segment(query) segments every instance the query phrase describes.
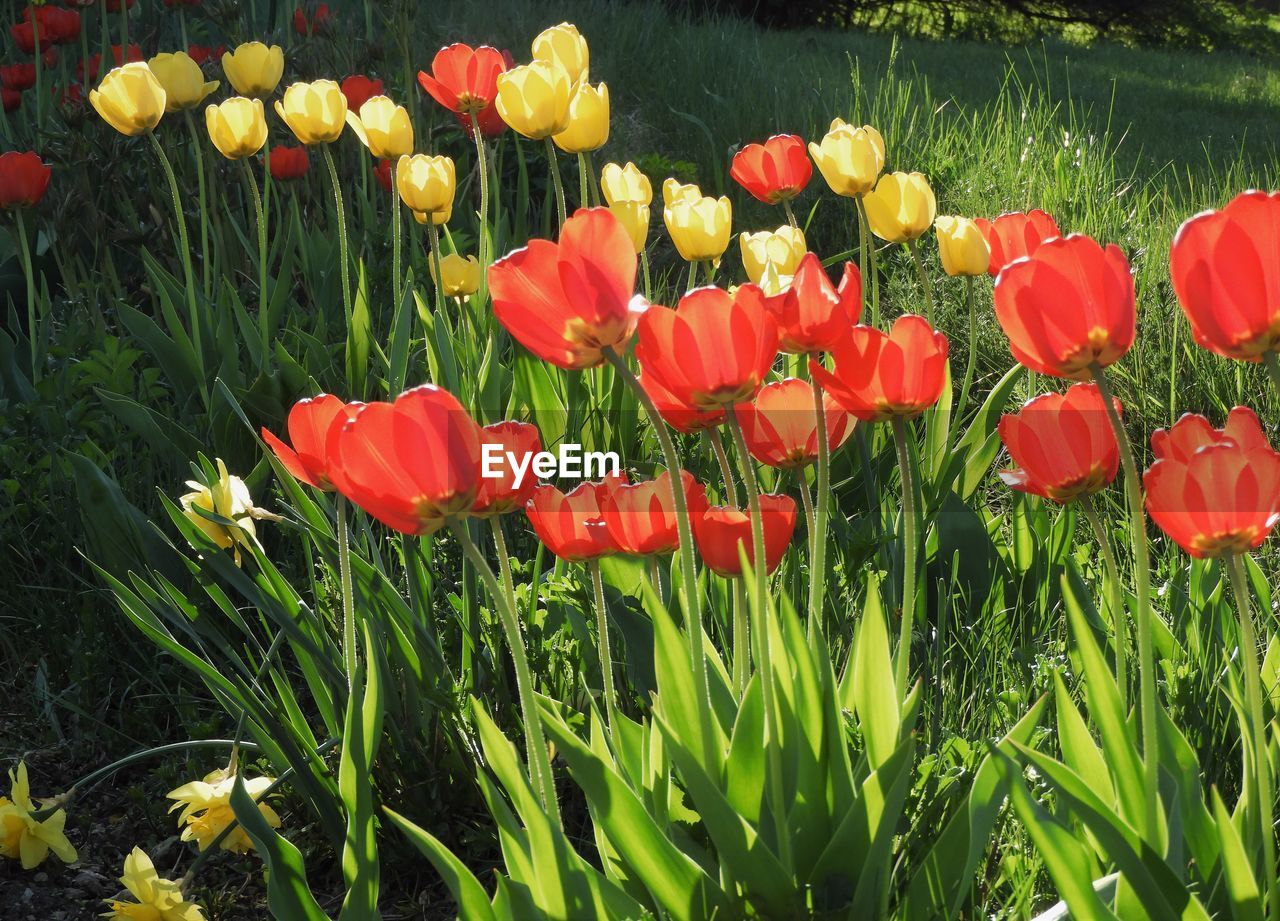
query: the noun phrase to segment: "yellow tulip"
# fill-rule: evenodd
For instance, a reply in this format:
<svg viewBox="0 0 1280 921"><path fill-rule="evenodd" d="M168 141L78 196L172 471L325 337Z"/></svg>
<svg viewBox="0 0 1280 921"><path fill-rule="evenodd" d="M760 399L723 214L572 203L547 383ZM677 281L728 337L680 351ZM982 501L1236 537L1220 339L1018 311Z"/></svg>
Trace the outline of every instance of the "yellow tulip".
<svg viewBox="0 0 1280 921"><path fill-rule="evenodd" d="M298 82L291 85L284 91L283 99L275 101L275 110L302 144L309 145L332 142L337 140L346 124L347 102L338 84L330 80L318 80L310 83Z"/></svg>
<svg viewBox="0 0 1280 921"><path fill-rule="evenodd" d="M624 227L630 237L637 254L644 250L648 235L650 220L650 207L647 203L638 201L616 200L609 204L609 209Z"/></svg>
<svg viewBox="0 0 1280 921"><path fill-rule="evenodd" d="M456 188L455 165L450 157L418 154L413 156L402 156L398 161L395 175L398 192L405 205L415 212L422 214L435 214L451 211Z"/></svg>
<svg viewBox="0 0 1280 921"><path fill-rule="evenodd" d="M947 274L953 276L979 276L987 273L990 257L989 245L974 221L966 217L940 216L934 221L942 264Z"/></svg>
<svg viewBox="0 0 1280 921"><path fill-rule="evenodd" d="M136 901L107 900L110 911L103 917L117 921L205 921L205 916L199 906L184 899L181 882L159 877L152 861L144 851L136 847L124 860L124 872L119 881Z"/></svg>
<svg viewBox="0 0 1280 921"><path fill-rule="evenodd" d="M466 297L478 291L481 279L481 268L478 260L475 256L463 257L455 252L440 257L440 272L443 277L442 292L447 297ZM436 268L434 260L428 260L429 268L432 278L436 281Z"/></svg>
<svg viewBox="0 0 1280 921"><path fill-rule="evenodd" d="M677 200L699 201L703 196L698 184L683 184L673 178L668 178L664 181L662 189L663 193L664 207L669 207Z"/></svg>
<svg viewBox="0 0 1280 921"><path fill-rule="evenodd" d="M574 85L565 69L557 64L536 60L530 64L514 68L498 75L496 105L499 114L508 125L522 135L531 139L541 139L560 133L568 127Z"/></svg>
<svg viewBox="0 0 1280 921"><path fill-rule="evenodd" d="M781 274L774 263L766 263L760 279L756 283L765 295L771 297L784 293L790 288L794 278L793 274Z"/></svg>
<svg viewBox="0 0 1280 921"><path fill-rule="evenodd" d="M380 159L396 159L413 153L414 141L413 127L406 109L385 96L374 96L363 103L358 114L348 111L345 118L355 134L374 156Z"/></svg>
<svg viewBox="0 0 1280 921"><path fill-rule="evenodd" d="M614 163L607 163L602 170L601 183L605 201L611 205L617 202L631 202L647 205L651 203L653 195L652 185L649 177L639 170L633 162L627 162L624 167Z"/></svg>
<svg viewBox="0 0 1280 921"><path fill-rule="evenodd" d="M186 518L191 522L220 549L233 549L236 566L241 564L241 548L251 548L256 542L255 518L274 517L254 506L246 485L241 478L230 475L223 460L217 459L218 478L209 486L193 480L185 483L192 491L180 497L180 503ZM231 525L212 520L207 514L229 520Z"/></svg>
<svg viewBox="0 0 1280 921"><path fill-rule="evenodd" d="M576 26L566 22L546 29L535 38L532 45L533 59L558 65L564 69L572 82L585 81L588 75L589 59L589 49L585 39L579 32Z"/></svg>
<svg viewBox="0 0 1280 921"><path fill-rule="evenodd" d="M231 84L239 94L252 97L265 97L274 92L283 74L284 58L282 49L275 45L269 47L260 42L255 41L240 45L232 51L223 54L222 61L223 70Z"/></svg>
<svg viewBox="0 0 1280 921"><path fill-rule="evenodd" d="M767 267L772 265L780 276L790 276L794 274L807 250L805 238L801 229L784 224L775 231L762 231L755 233L740 233L739 238L744 268L750 281L759 285Z"/></svg>
<svg viewBox="0 0 1280 921"><path fill-rule="evenodd" d="M927 180L921 173L894 172L882 176L874 190L864 198L868 222L873 233L888 242L905 243L919 238L932 226L936 212L936 200Z"/></svg>
<svg viewBox="0 0 1280 921"><path fill-rule="evenodd" d="M717 260L723 255L729 244L732 213L728 197L713 198L708 196L695 200L680 197L664 209L664 223L681 257L687 261Z"/></svg>
<svg viewBox="0 0 1280 921"><path fill-rule="evenodd" d="M236 820L230 804L230 798L236 782L236 774L217 769L200 780L185 784L166 794L166 798L176 801L169 811L182 810L178 817L178 824L182 831L181 840L195 840L200 851L206 850L212 842ZM253 842L238 825L220 843L220 849L236 853L246 853L254 850ZM244 787L251 797L258 800L275 780L270 777L257 777L244 780ZM274 828L280 827L281 821L273 809L264 802L258 802L258 809L269 825Z"/></svg>
<svg viewBox="0 0 1280 921"><path fill-rule="evenodd" d="M212 144L228 159L238 160L253 156L261 150L267 141L268 129L261 100L242 97L232 97L219 104L211 105L206 108L206 125Z"/></svg>
<svg viewBox="0 0 1280 921"><path fill-rule="evenodd" d="M608 89L604 82L594 88L588 83L582 82L571 99L568 128L552 137L554 142L562 151L573 154L596 150L606 143L609 135L610 113Z"/></svg>
<svg viewBox="0 0 1280 921"><path fill-rule="evenodd" d="M191 109L198 105L220 85L219 81L204 82L201 67L183 51L173 53L162 53L150 59L148 63L149 68L166 91L166 113Z"/></svg>
<svg viewBox="0 0 1280 921"><path fill-rule="evenodd" d="M126 136L137 136L155 128L166 111L166 90L145 62L132 62L112 70L106 75L98 89L89 91L89 99L96 111L115 129Z"/></svg>
<svg viewBox="0 0 1280 921"><path fill-rule="evenodd" d="M868 125L857 127L849 125L838 118L833 120L828 132L819 143L809 143L808 148L812 157L832 191L841 196L855 197L871 191L884 165L885 149L883 138L876 129Z"/></svg>
<svg viewBox="0 0 1280 921"><path fill-rule="evenodd" d="M64 862L71 863L77 859L77 853L64 834L66 815L63 809L57 809L41 821L34 818L37 808L30 795L28 776L25 762L19 762L17 769L9 772L12 799L0 796L0 856L21 861L23 869L30 870L42 863L51 852Z"/></svg>
<svg viewBox="0 0 1280 921"><path fill-rule="evenodd" d="M451 217L451 208L447 210L436 212L426 212L412 211L415 220L418 224L423 225L430 223L437 226L447 224Z"/></svg>

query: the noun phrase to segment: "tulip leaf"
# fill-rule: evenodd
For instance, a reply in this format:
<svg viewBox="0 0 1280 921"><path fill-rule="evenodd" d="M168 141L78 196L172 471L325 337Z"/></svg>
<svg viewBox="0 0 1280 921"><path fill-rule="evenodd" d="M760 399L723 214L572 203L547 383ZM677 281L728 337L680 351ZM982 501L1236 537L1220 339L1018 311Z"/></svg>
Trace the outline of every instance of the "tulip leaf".
<svg viewBox="0 0 1280 921"><path fill-rule="evenodd" d="M329 921L307 884L305 864L300 851L272 828L244 786L243 775L238 773L231 793L230 804L240 825L253 842L266 865L268 907L274 917L294 919L301 921Z"/></svg>
<svg viewBox="0 0 1280 921"><path fill-rule="evenodd" d="M1214 819L1220 843L1223 875L1229 897L1232 921L1262 921L1264 915L1261 895L1253 870L1253 863L1217 789L1211 791Z"/></svg>
<svg viewBox="0 0 1280 921"><path fill-rule="evenodd" d="M372 771L381 738L383 717L381 644L375 644L368 621L362 629L363 645L366 661L357 665L352 680L344 727L342 753L339 766L339 790L347 816L346 837L342 856L343 875L348 889L338 921L377 921L381 917L377 906L380 875L372 784ZM363 683L363 695L356 693Z"/></svg>
<svg viewBox="0 0 1280 921"><path fill-rule="evenodd" d="M384 806L383 812L391 821L432 864L445 882L458 905L460 916L473 921L498 921L500 915L495 912L482 885L462 861L434 836L408 819Z"/></svg>

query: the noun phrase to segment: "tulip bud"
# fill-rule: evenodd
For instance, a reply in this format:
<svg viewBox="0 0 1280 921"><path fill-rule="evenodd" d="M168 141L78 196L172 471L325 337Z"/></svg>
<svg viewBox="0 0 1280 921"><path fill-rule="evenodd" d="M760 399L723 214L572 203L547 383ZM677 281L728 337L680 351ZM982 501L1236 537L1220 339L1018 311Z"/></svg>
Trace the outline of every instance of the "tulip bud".
<svg viewBox="0 0 1280 921"><path fill-rule="evenodd" d="M126 136L137 136L155 128L166 111L166 91L145 63L135 61L116 68L109 72L97 89L89 92L90 102L98 113L115 129Z"/></svg>
<svg viewBox="0 0 1280 921"><path fill-rule="evenodd" d="M534 39L532 46L532 53L535 60L548 62L559 66L564 69L572 83L586 80L589 66L589 50L585 38L581 36L576 26L566 22L545 30Z"/></svg>
<svg viewBox="0 0 1280 921"><path fill-rule="evenodd" d="M440 257L440 273L443 278L442 282L437 279L435 261L429 259L429 269L432 277L440 286L444 296L457 298L470 296L478 290L481 279L481 270L478 260L475 256L463 257L455 252Z"/></svg>
<svg viewBox="0 0 1280 921"><path fill-rule="evenodd" d="M346 124L347 102L337 83L330 80L318 80L311 83L297 82L287 88L282 99L275 102L275 110L302 144L309 145L332 142L337 140Z"/></svg>
<svg viewBox="0 0 1280 921"><path fill-rule="evenodd" d="M942 216L935 221L935 231L938 239L941 261L947 274L953 276L973 276L986 274L990 257L990 249L979 227L973 220L964 217Z"/></svg>
<svg viewBox="0 0 1280 921"><path fill-rule="evenodd" d="M565 69L557 64L535 59L533 63L508 70L497 77L497 110L505 122L520 134L531 139L541 139L560 133L568 127L570 115L570 105L573 94L573 83Z"/></svg>
<svg viewBox="0 0 1280 921"><path fill-rule="evenodd" d="M242 97L232 97L219 104L206 107L206 125L211 141L223 156L235 160L242 159L257 154L267 142L268 130L261 100Z"/></svg>
<svg viewBox="0 0 1280 921"><path fill-rule="evenodd" d="M831 124L830 129L821 142L808 144L809 152L832 191L841 196L856 197L871 191L884 165L885 145L880 133L870 126L854 127L837 118Z"/></svg>
<svg viewBox="0 0 1280 921"><path fill-rule="evenodd" d="M936 212L936 200L927 180L921 173L893 172L882 177L873 191L864 198L867 220L873 233L888 242L905 243L919 238L932 226Z"/></svg>
<svg viewBox="0 0 1280 921"><path fill-rule="evenodd" d="M150 59L148 66L166 91L166 113L191 109L198 105L220 85L218 81L205 82L200 66L183 51L173 53L162 53Z"/></svg>
<svg viewBox="0 0 1280 921"><path fill-rule="evenodd" d="M671 237L681 257L687 261L718 260L728 248L732 214L730 200L726 197L714 198L707 196L694 201L687 198L679 198L664 209L664 221Z"/></svg>
<svg viewBox="0 0 1280 921"><path fill-rule="evenodd" d="M622 166L611 162L604 166L601 176L601 184L605 200L610 206L616 202L632 202L647 205L651 203L653 194L652 185L648 177L631 161Z"/></svg>
<svg viewBox="0 0 1280 921"><path fill-rule="evenodd" d="M434 214L451 211L456 186L454 162L448 157L418 154L413 156L402 156L398 162L396 172L396 185L401 198L405 205L418 214Z"/></svg>
<svg viewBox="0 0 1280 921"><path fill-rule="evenodd" d="M51 168L45 165L37 153L9 151L0 155L0 210L33 207L43 198L51 178Z"/></svg>
<svg viewBox="0 0 1280 921"><path fill-rule="evenodd" d="M559 149L572 154L595 150L601 147L607 142L609 134L609 98L607 86L602 82L596 89L586 82L579 84L570 104L568 128L552 137Z"/></svg>
<svg viewBox="0 0 1280 921"><path fill-rule="evenodd" d="M265 97L274 92L283 74L284 58L282 49L275 45L269 47L260 42L255 41L240 45L231 52L223 53L222 60L224 72L232 85L239 94L252 97Z"/></svg>
<svg viewBox="0 0 1280 921"><path fill-rule="evenodd" d="M740 233L739 238L744 268L750 281L755 284L760 284L767 267L773 266L778 276L793 276L807 250L803 233L799 228L785 225L774 231L763 231L755 233Z"/></svg>
<svg viewBox="0 0 1280 921"><path fill-rule="evenodd" d="M379 95L370 98L361 105L358 115L348 109L346 120L356 135L375 157L382 159L395 159L412 154L414 145L413 127L406 108L397 105L388 97Z"/></svg>
<svg viewBox="0 0 1280 921"><path fill-rule="evenodd" d="M644 250L647 239L650 221L650 208L648 204L635 201L618 200L609 205L610 212L616 217L626 230L631 240L637 254Z"/></svg>

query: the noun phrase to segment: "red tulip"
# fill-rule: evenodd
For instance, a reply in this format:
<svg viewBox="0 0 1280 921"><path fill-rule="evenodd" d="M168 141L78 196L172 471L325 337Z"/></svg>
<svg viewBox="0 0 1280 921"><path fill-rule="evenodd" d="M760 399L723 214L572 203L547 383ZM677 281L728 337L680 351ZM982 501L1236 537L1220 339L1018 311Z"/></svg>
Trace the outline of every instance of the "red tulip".
<svg viewBox="0 0 1280 921"><path fill-rule="evenodd" d="M51 45L66 44L74 41L80 37L81 19L79 12L49 5L35 7L28 6L24 9L22 22L11 27L11 33L23 53L32 54L35 50L35 32L38 28L40 45L43 50ZM34 27L32 21L32 12L34 8L36 17Z"/></svg>
<svg viewBox="0 0 1280 921"><path fill-rule="evenodd" d="M991 277L996 277L1003 268L1015 260L1033 254L1044 242L1062 236L1053 217L1043 210L1035 209L1028 212L1011 212L1003 214L992 220L977 217L974 221L987 242L990 252L988 271Z"/></svg>
<svg viewBox="0 0 1280 921"><path fill-rule="evenodd" d="M373 169L375 178L384 191L388 193L392 193L392 164L390 160L382 159L377 161Z"/></svg>
<svg viewBox="0 0 1280 921"><path fill-rule="evenodd" d="M604 361L603 348L621 349L631 337L644 304L643 298L633 297L637 256L626 229L607 208L579 209L562 227L559 242L536 239L495 262L487 272L496 317L513 337L537 357L563 368L574 370L597 366Z"/></svg>
<svg viewBox="0 0 1280 921"><path fill-rule="evenodd" d="M39 155L33 152L11 152L0 154L0 209L6 210L21 207L33 207L41 201L47 189L51 176L51 169L43 163Z"/></svg>
<svg viewBox="0 0 1280 921"><path fill-rule="evenodd" d="M164 5L169 9L185 7L195 8L201 6L201 0L164 0Z"/></svg>
<svg viewBox="0 0 1280 921"><path fill-rule="evenodd" d="M406 534L427 535L439 529L448 517L464 515L471 509L480 486L480 429L455 397L435 385L423 385L402 393L393 403L372 403L362 407L346 425L330 428L326 446L329 476L339 492L389 527Z"/></svg>
<svg viewBox="0 0 1280 921"><path fill-rule="evenodd" d="M529 467L533 456L542 450L539 430L533 425L512 420L484 426L481 430L481 479L472 514L478 517L490 517L518 510L528 502L538 485L538 478ZM489 470L497 471L497 476L487 476Z"/></svg>
<svg viewBox="0 0 1280 921"><path fill-rule="evenodd" d="M680 546L670 473L664 472L655 479L635 484L619 484L608 490L601 502L605 522L612 540L623 553L644 556L673 553ZM681 480L690 514L697 516L706 506L705 487L686 471L681 471Z"/></svg>
<svg viewBox="0 0 1280 921"><path fill-rule="evenodd" d="M1200 346L1218 354L1238 360L1258 361L1265 352L1280 350L1280 194L1249 191L1237 196L1220 211L1206 211L1191 218L1180 227L1171 246L1170 269L1175 292Z"/></svg>
<svg viewBox="0 0 1280 921"><path fill-rule="evenodd" d="M278 181L285 181L299 178L305 175L309 170L309 157L304 146L272 146L269 157L271 176Z"/></svg>
<svg viewBox="0 0 1280 921"><path fill-rule="evenodd" d="M199 65L203 67L211 61L220 61L222 56L226 51L225 46L218 46L215 48L208 46L193 44L188 47L187 54Z"/></svg>
<svg viewBox="0 0 1280 921"><path fill-rule="evenodd" d="M818 361L810 359L810 374L839 404L856 418L866 422L880 422L896 417L913 418L937 402L946 387L946 367L949 344L945 335L933 329L925 318L909 314L898 317L888 334L868 326L856 326L832 352L835 359L835 371L829 371Z"/></svg>
<svg viewBox="0 0 1280 921"><path fill-rule="evenodd" d="M21 105L22 97L21 92L4 88L0 88L0 102L5 113L10 113L19 109Z"/></svg>
<svg viewBox="0 0 1280 921"><path fill-rule="evenodd" d="M1186 462L1202 447L1227 442L1233 443L1245 450L1270 449L1270 444L1254 411L1246 406L1237 406L1229 412L1225 426L1220 430L1214 428L1206 418L1198 414L1184 414L1169 430L1157 429L1152 435L1151 442L1153 453L1157 459L1167 458Z"/></svg>
<svg viewBox="0 0 1280 921"><path fill-rule="evenodd" d="M120 12L122 7L127 10L132 9L135 4L136 0L120 0L105 0L105 8L107 12L114 13Z"/></svg>
<svg viewBox="0 0 1280 921"><path fill-rule="evenodd" d="M322 4L317 7L309 22L305 10L300 6L296 7L293 17L293 26L298 35L306 36L313 35L322 30L328 23L330 16L330 11L327 4Z"/></svg>
<svg viewBox="0 0 1280 921"><path fill-rule="evenodd" d="M733 295L717 287L698 288L682 297L676 310L653 305L641 316L636 354L644 374L655 379L682 404L707 412L750 400L764 382L777 354L778 329L764 305L764 295L756 285L741 285Z"/></svg>
<svg viewBox="0 0 1280 921"><path fill-rule="evenodd" d="M340 427L355 416L364 404L346 404L334 395L322 394L315 397L298 401L290 410L286 424L291 447L266 428L261 428L261 436L281 463L297 481L327 492L335 489L329 470L329 436L334 427Z"/></svg>
<svg viewBox="0 0 1280 921"><path fill-rule="evenodd" d="M83 84L73 82L65 86L57 85L51 87L51 93L60 106L65 108L82 104L85 98Z"/></svg>
<svg viewBox="0 0 1280 921"><path fill-rule="evenodd" d="M1119 451L1100 391L1094 383L1076 383L1063 394L1045 394L1028 401L1019 413L1002 415L998 428L1000 437L1017 468L1000 471L1000 478L1013 489L1063 503L1097 492L1110 484L1118 473Z"/></svg>
<svg viewBox="0 0 1280 921"><path fill-rule="evenodd" d="M755 566L752 533L752 522L749 512L733 507L717 506L706 508L702 513L693 516L694 535L701 556L709 568L723 577L736 577L743 573L738 547L743 547L748 562ZM771 573L777 568L793 536L797 515L796 503L789 496L765 494L760 497L763 528L766 572Z"/></svg>
<svg viewBox="0 0 1280 921"><path fill-rule="evenodd" d="M1145 473L1146 508L1157 525L1194 558L1204 558L1243 553L1259 547L1280 517L1280 455L1265 442L1252 411L1237 406L1222 433L1212 429L1203 417L1187 415L1152 441L1158 458Z"/></svg>
<svg viewBox="0 0 1280 921"><path fill-rule="evenodd" d="M33 62L26 62L10 65L0 66L0 85L9 90L22 91L32 88L35 84L35 66Z"/></svg>
<svg viewBox="0 0 1280 921"><path fill-rule="evenodd" d="M793 377L763 386L752 403L743 404L737 411L749 452L760 463L780 469L801 468L818 459L817 416L814 410L814 388L807 382ZM854 419L828 394L823 394L829 448L833 451L845 442L854 429Z"/></svg>
<svg viewBox="0 0 1280 921"><path fill-rule="evenodd" d="M731 177L757 199L768 204L776 204L793 198L800 194L811 178L812 166L803 139L794 135L775 135L763 143L752 143L745 146L734 156L730 171Z"/></svg>
<svg viewBox="0 0 1280 921"><path fill-rule="evenodd" d="M1014 359L1034 371L1063 378L1089 379L1093 363L1104 368L1121 358L1133 344L1136 331L1135 288L1123 250L1113 244L1103 247L1087 236L1074 234L1043 243L1030 257L1016 261L998 276L994 291L996 317L1009 340Z"/></svg>
<svg viewBox="0 0 1280 921"><path fill-rule="evenodd" d="M498 76L511 66L500 52L489 46L472 47L462 43L455 43L439 50L433 58L431 72L419 71L418 78L421 88L448 110L463 116L480 113L489 108L496 97ZM482 122L482 132L487 133Z"/></svg>
<svg viewBox="0 0 1280 921"><path fill-rule="evenodd" d="M723 408L712 411L703 411L683 402L667 389L656 377L643 373L643 368L639 378L641 386L653 402L661 417L670 427L683 434L691 434L720 425L726 419Z"/></svg>
<svg viewBox="0 0 1280 921"><path fill-rule="evenodd" d="M95 82L99 76L102 60L102 54L94 54L88 58L87 63L83 60L77 64L76 73L77 78L80 82ZM141 48L136 44L131 43L127 49L127 61L122 55L121 45L112 45L113 66L120 66L125 63L143 61ZM86 81L86 70L89 76Z"/></svg>
<svg viewBox="0 0 1280 921"><path fill-rule="evenodd" d="M582 562L592 560L618 552L620 548L612 537L604 519L601 503L612 487L611 481L598 482L585 482L566 495L552 485L537 486L526 506L526 514L538 537L556 556L569 562Z"/></svg>
<svg viewBox="0 0 1280 921"><path fill-rule="evenodd" d="M779 330L779 346L782 352L799 354L812 352L829 351L860 318L862 309L862 289L860 271L853 262L846 263L839 287L833 286L819 258L814 253L808 253L802 258L788 289L765 300L765 306L776 322Z"/></svg>
<svg viewBox="0 0 1280 921"><path fill-rule="evenodd" d="M346 77L340 84L340 89L346 100L350 111L358 113L360 109L367 100L375 96L382 95L384 91L383 82L379 79L372 79L363 75L357 74Z"/></svg>

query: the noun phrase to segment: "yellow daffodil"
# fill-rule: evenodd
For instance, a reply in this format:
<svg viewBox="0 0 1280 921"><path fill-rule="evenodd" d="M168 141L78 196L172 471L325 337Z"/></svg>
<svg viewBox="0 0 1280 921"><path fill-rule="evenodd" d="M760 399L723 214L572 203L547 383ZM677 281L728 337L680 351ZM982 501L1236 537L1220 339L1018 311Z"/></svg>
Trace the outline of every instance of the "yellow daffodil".
<svg viewBox="0 0 1280 921"><path fill-rule="evenodd" d="M478 260L475 256L463 257L455 252L440 257L440 272L443 277L441 288L444 295L450 297L466 297L478 291L481 279L481 268ZM434 281L436 278L436 267L433 260L429 260L429 268Z"/></svg>
<svg viewBox="0 0 1280 921"><path fill-rule="evenodd" d="M346 125L347 101L338 84L331 80L318 80L310 83L298 82L290 85L285 91L282 99L275 102L275 110L302 144L309 145L332 142L338 139Z"/></svg>
<svg viewBox="0 0 1280 921"><path fill-rule="evenodd" d="M401 198L405 205L415 212L426 214L434 214L451 211L456 185L454 162L449 157L420 154L412 156L402 156L398 162L396 172L396 184Z"/></svg>
<svg viewBox="0 0 1280 921"><path fill-rule="evenodd" d="M498 75L496 105L499 114L506 123L520 134L531 139L542 139L560 133L568 127L574 84L567 71L560 65L536 59L530 64L514 68Z"/></svg>
<svg viewBox="0 0 1280 921"><path fill-rule="evenodd" d="M559 65L568 74L570 81L576 83L587 79L589 64L589 51L588 44L575 25L566 22L546 29L535 38L532 44L533 59Z"/></svg>
<svg viewBox="0 0 1280 921"><path fill-rule="evenodd" d="M662 185L664 207L669 207L676 201L682 199L695 202L703 198L699 185L693 184L683 184L673 178L667 178Z"/></svg>
<svg viewBox="0 0 1280 921"><path fill-rule="evenodd" d="M987 273L990 257L990 250L985 238L974 221L966 217L940 216L935 220L935 230L944 271L950 276L979 276Z"/></svg>
<svg viewBox="0 0 1280 921"><path fill-rule="evenodd" d="M638 201L618 200L609 204L609 209L623 225L631 239L637 253L642 252L646 245L651 216L649 204Z"/></svg>
<svg viewBox="0 0 1280 921"><path fill-rule="evenodd" d="M120 881L135 901L106 900L109 910L102 917L119 921L205 921L205 916L199 906L184 899L180 882L160 877L148 855L136 846L124 860L124 871Z"/></svg>
<svg viewBox="0 0 1280 921"><path fill-rule="evenodd" d="M235 816L229 801L236 781L236 775L220 769L207 775L201 780L185 784L166 794L167 798L176 801L169 811L182 810L177 818L184 841L195 840L200 851L206 850L215 839L234 822ZM244 853L254 850L253 842L240 826L236 825L220 843L221 849L237 853ZM275 782L273 777L258 777L244 780L244 788L255 801ZM258 802L258 808L264 818L272 828L280 828L281 821L273 809L264 802Z"/></svg>
<svg viewBox="0 0 1280 921"><path fill-rule="evenodd" d="M651 181L634 163L628 162L623 166L613 163L605 164L601 174L601 184L605 200L610 206L616 202L632 202L647 205L652 203L653 191Z"/></svg>
<svg viewBox="0 0 1280 921"><path fill-rule="evenodd" d="M684 197L678 198L664 209L664 223L681 257L687 261L719 260L729 245L732 214L730 200L726 197L714 198L707 196L694 200Z"/></svg>
<svg viewBox="0 0 1280 921"><path fill-rule="evenodd" d="M812 157L832 191L841 196L852 197L863 195L872 190L884 165L885 157L884 140L876 129L868 125L855 127L838 118L832 121L829 131L819 143L810 142L808 147Z"/></svg>
<svg viewBox="0 0 1280 921"><path fill-rule="evenodd" d="M579 84L570 104L568 128L552 137L554 142L562 151L573 154L596 150L603 146L608 140L610 123L609 95L607 86L602 82L596 88L585 82Z"/></svg>
<svg viewBox="0 0 1280 921"><path fill-rule="evenodd" d="M20 861L24 869L32 869L44 861L51 852L64 862L69 863L77 860L77 854L64 833L66 815L64 810L57 809L43 819L36 819L37 808L30 795L27 769L24 762L20 762L16 770L10 770L11 798L0 797L0 856Z"/></svg>
<svg viewBox="0 0 1280 921"><path fill-rule="evenodd" d="M243 97L232 97L218 104L207 106L206 111L206 125L211 141L223 156L234 160L247 158L258 153L267 141L268 131L262 100Z"/></svg>
<svg viewBox="0 0 1280 921"><path fill-rule="evenodd" d="M253 97L264 97L270 95L277 87L283 74L284 58L282 49L275 45L269 47L261 42L255 41L240 45L230 52L224 53L222 60L223 70L234 89L241 95Z"/></svg>
<svg viewBox="0 0 1280 921"><path fill-rule="evenodd" d="M149 68L166 91L166 113L191 109L198 105L220 85L219 81L204 81L202 68L183 51L172 53L160 53L148 61Z"/></svg>
<svg viewBox="0 0 1280 921"><path fill-rule="evenodd" d="M100 116L119 132L127 136L137 136L155 128L166 111L167 97L165 89L145 62L131 62L110 71L97 89L89 92L90 102Z"/></svg>
<svg viewBox="0 0 1280 921"><path fill-rule="evenodd" d="M888 242L905 243L919 238L932 226L936 213L936 202L934 194L926 178L920 173L893 172L882 176L874 190L864 198L868 222L873 233Z"/></svg>
<svg viewBox="0 0 1280 921"><path fill-rule="evenodd" d="M347 122L360 140L376 158L394 160L413 153L414 143L413 127L406 108L396 105L388 96L373 96L363 103L358 114L348 111L346 115Z"/></svg>
<svg viewBox="0 0 1280 921"><path fill-rule="evenodd" d="M766 231L739 234L743 264L749 279L752 283L759 284L767 266L773 265L779 275L790 276L794 274L807 250L803 233L799 228L785 225L774 231Z"/></svg>
<svg viewBox="0 0 1280 921"><path fill-rule="evenodd" d="M252 548L256 542L255 519L277 520L278 517L254 506L246 484L241 478L229 474L223 460L217 459L218 478L212 485L206 485L194 480L185 483L192 491L180 497L180 503L186 517L220 548L233 550L236 566L241 565L241 548ZM200 512L207 513L233 522L228 524L213 520Z"/></svg>

